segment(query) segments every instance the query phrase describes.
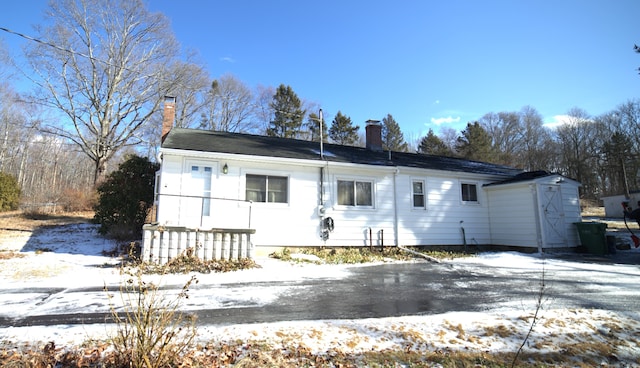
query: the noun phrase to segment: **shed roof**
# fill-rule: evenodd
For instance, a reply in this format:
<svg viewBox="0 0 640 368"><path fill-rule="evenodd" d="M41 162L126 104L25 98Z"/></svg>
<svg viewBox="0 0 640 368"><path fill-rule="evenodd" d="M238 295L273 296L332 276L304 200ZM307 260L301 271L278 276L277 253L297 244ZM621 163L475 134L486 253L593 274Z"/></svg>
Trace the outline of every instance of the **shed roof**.
<svg viewBox="0 0 640 368"><path fill-rule="evenodd" d="M522 172L509 178L496 182L484 185L485 187L502 185L523 182L529 182L534 181L537 179L553 176L558 177L569 180L579 185L577 181L573 179L565 177L561 174L553 173L546 171L541 170L535 171Z"/></svg>
<svg viewBox="0 0 640 368"><path fill-rule="evenodd" d="M192 151L213 152L244 155L321 161L319 142L238 133L222 132L180 128L173 128L163 143L162 148ZM324 143L323 148L323 161L394 167L404 167L483 174L511 177L522 172L521 170L506 166L451 157L399 152L375 151L360 147L348 146Z"/></svg>

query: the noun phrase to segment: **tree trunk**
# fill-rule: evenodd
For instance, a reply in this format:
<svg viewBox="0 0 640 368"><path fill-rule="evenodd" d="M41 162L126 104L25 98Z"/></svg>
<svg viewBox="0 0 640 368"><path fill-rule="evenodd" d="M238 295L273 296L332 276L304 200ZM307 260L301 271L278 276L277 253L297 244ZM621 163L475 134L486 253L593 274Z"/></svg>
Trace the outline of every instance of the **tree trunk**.
<svg viewBox="0 0 640 368"><path fill-rule="evenodd" d="M107 168L107 162L106 158L100 157L95 159L94 164L95 162L94 177L94 188L96 188L102 183L105 178L105 176Z"/></svg>

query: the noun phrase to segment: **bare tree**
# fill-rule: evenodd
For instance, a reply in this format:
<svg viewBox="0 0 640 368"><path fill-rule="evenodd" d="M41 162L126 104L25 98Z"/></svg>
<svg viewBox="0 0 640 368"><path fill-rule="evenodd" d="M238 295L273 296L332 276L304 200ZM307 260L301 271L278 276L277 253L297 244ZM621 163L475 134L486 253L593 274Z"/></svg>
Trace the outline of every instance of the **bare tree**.
<svg viewBox="0 0 640 368"><path fill-rule="evenodd" d="M275 87L258 85L254 94L255 96L256 109L255 114L257 129L257 134L265 134L269 126L271 119L274 114L274 110L271 103L276 92Z"/></svg>
<svg viewBox="0 0 640 368"><path fill-rule="evenodd" d="M34 101L45 106L57 109L61 114L59 123L47 126L45 130L74 142L94 163L94 185L105 175L108 161L122 148L139 142L136 134L159 108L163 97L171 92L172 78L166 71L176 57L178 49L167 20L162 14L150 13L142 0L61 0L50 3L46 16L52 23L37 29L38 37L45 43L35 43L27 50L27 58L34 75L32 79L40 88L34 97Z"/></svg>
<svg viewBox="0 0 640 368"><path fill-rule="evenodd" d="M208 103L208 96L210 81L208 74L201 65L190 62L175 61L169 68L169 74L173 77L167 81L174 84L165 88L171 91L171 95L176 98L176 126L185 128L197 126L203 110ZM157 113L153 116L157 119L154 126L161 130L162 114ZM157 141L160 134L155 136Z"/></svg>
<svg viewBox="0 0 640 368"><path fill-rule="evenodd" d="M455 154L455 148L458 136L458 132L454 128L448 127L444 127L440 129L440 134L437 136L440 138L453 154Z"/></svg>
<svg viewBox="0 0 640 368"><path fill-rule="evenodd" d="M517 162L516 155L518 149L520 145L520 132L519 115L515 112L500 112L498 113L489 113L484 115L479 121L492 139L492 144L497 156L497 163L513 166L519 166Z"/></svg>
<svg viewBox="0 0 640 368"><path fill-rule="evenodd" d="M227 74L212 82L208 91L206 105L203 110L201 117L200 127L209 130L235 132L244 132L255 131L257 128L254 117L256 110L256 105L253 100L253 95L250 89L243 83L232 75Z"/></svg>
<svg viewBox="0 0 640 368"><path fill-rule="evenodd" d="M556 138L561 148L561 172L566 175L579 181L584 185L581 188L583 195L589 198L597 198L602 189L593 174L598 167L597 161L599 158L599 154L598 150L600 146L596 141L596 125L591 117L584 110L577 108L572 108L568 113L568 121L556 129Z"/></svg>
<svg viewBox="0 0 640 368"><path fill-rule="evenodd" d="M519 113L520 127L520 147L518 151L518 160L522 168L529 171L542 170L554 171L553 158L556 154L553 150L553 145L549 131L543 125L542 117L535 108L528 106L524 106Z"/></svg>

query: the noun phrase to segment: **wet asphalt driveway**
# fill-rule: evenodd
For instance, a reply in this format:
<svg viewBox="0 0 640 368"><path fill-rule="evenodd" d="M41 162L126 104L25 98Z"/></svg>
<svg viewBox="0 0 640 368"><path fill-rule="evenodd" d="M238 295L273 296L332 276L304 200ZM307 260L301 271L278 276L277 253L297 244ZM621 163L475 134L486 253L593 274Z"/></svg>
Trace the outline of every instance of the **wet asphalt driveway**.
<svg viewBox="0 0 640 368"><path fill-rule="evenodd" d="M600 280L598 271L571 267L551 270L521 270L507 265L499 269L464 265L421 263L405 264L387 264L375 266L354 268L348 278L333 280L311 280L293 284L289 292L273 303L259 308L247 308L216 310L202 310L198 313L200 321L215 324L228 324L252 322L269 322L293 320L376 318L407 315L436 314L457 311L479 312L500 309L534 310L541 290L544 307L555 308L595 308L616 311L635 310L640 300L640 277L622 273L618 275L602 274Z"/></svg>
<svg viewBox="0 0 640 368"><path fill-rule="evenodd" d="M198 323L214 325L304 320L376 318L409 315L434 314L456 311L468 311L473 312L506 309L533 310L542 290L544 306L550 308L595 308L616 311L636 310L640 299L640 278L637 265L627 265L611 273L611 267L601 270L592 267L594 260L584 259L583 263L555 261L541 262L539 269L522 269L515 265L498 265L490 267L469 262L455 263L432 263L428 262L389 264L351 268L349 276L344 278L308 279L283 282L257 282L217 285L201 284L193 288L193 292L202 295L240 294L249 289L259 294L263 290L284 290L271 301L259 304L231 299L211 309L206 302L190 310L198 315ZM76 312L64 314L30 315L17 318L0 317L0 327L44 325L103 323L111 318L108 312ZM76 293L103 295L102 287L77 289L66 289L63 294L68 297ZM27 293L35 290L3 290L4 297L10 297L7 293Z"/></svg>

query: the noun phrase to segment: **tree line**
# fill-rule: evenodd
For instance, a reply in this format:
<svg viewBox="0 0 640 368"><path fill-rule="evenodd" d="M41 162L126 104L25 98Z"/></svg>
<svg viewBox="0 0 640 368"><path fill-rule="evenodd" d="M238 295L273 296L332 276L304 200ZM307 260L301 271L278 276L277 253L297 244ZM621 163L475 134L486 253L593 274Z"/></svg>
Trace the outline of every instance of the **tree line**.
<svg viewBox="0 0 640 368"><path fill-rule="evenodd" d="M125 154L133 152L155 159L159 147L162 102L167 95L176 97L176 127L257 134L328 142L345 145L364 145L361 129L340 109L327 123L318 104L300 99L290 85L249 87L230 73L211 79L206 69L180 47L170 29L169 21L163 14L150 12L142 0L80 0L50 3L44 20L27 43L21 58L25 63L17 67L16 56L9 54L0 46L0 171L14 175L22 189L24 201L31 203L67 203L71 205L89 201L95 187ZM622 193L637 188L640 146L636 139L640 129L640 100L630 100L600 116L591 116L580 108L569 109L567 121L556 127L546 127L535 107L525 106L520 111L492 112L468 123L461 132L448 127L411 140L406 139L398 123L390 113L382 118L383 148L387 150L459 157L511 166L527 170L545 170L562 174L582 182L582 198L595 199L602 195ZM26 93L15 92L18 76L26 77L34 88Z"/></svg>

